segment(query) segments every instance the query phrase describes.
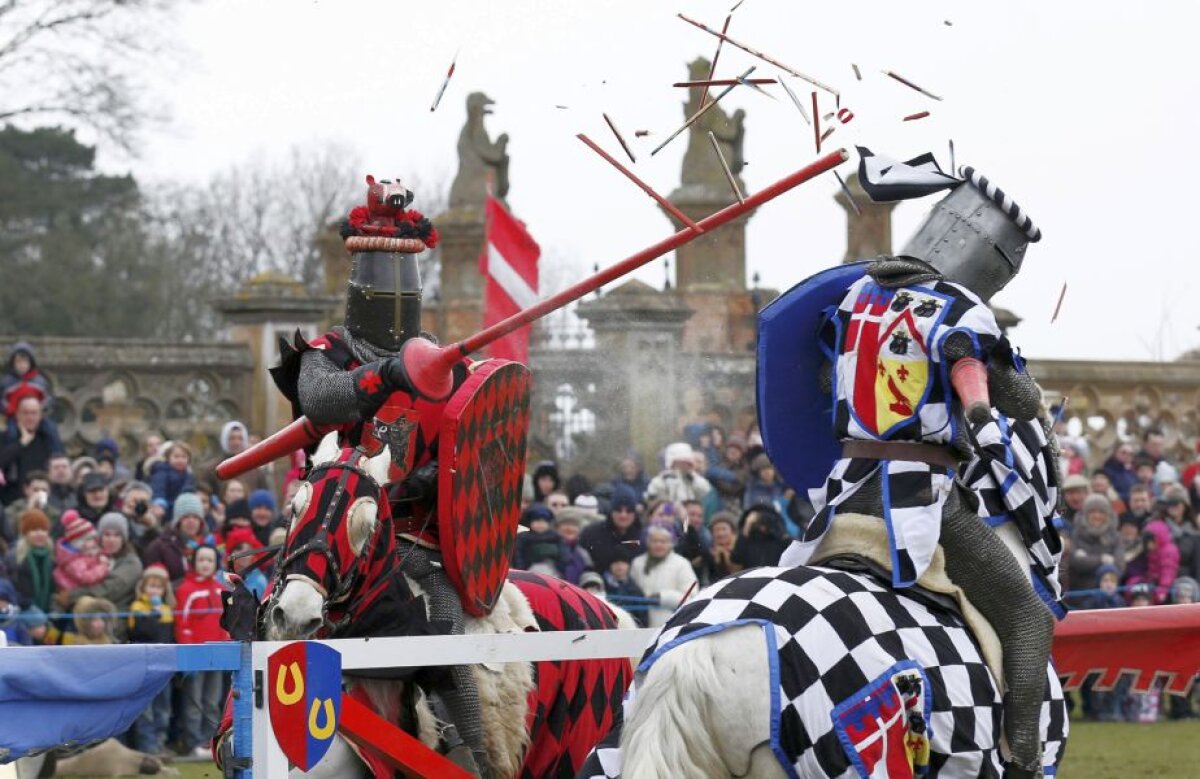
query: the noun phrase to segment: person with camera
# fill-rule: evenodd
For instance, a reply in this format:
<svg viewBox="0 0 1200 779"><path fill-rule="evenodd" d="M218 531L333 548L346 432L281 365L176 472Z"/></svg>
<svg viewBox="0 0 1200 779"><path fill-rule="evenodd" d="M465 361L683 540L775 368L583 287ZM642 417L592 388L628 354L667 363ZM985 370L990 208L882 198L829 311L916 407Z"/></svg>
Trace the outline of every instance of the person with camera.
<svg viewBox="0 0 1200 779"><path fill-rule="evenodd" d="M60 513L49 504L50 483L45 471L37 470L28 473L22 486L23 497L13 502L4 510L4 521L0 529L0 537L11 546L19 539L18 525L21 515L30 509L36 509L45 513L52 523L56 523Z"/></svg>
<svg viewBox="0 0 1200 779"><path fill-rule="evenodd" d="M766 504L756 504L746 508L739 521L740 531L735 543L731 558L731 562L743 568L749 568L778 565L782 554L791 542L786 530L783 518L774 507Z"/></svg>
<svg viewBox="0 0 1200 779"><path fill-rule="evenodd" d="M141 557L150 544L160 535L161 522L152 505L153 492L149 485L139 481L129 481L121 491L119 501L119 511L128 520L129 542Z"/></svg>

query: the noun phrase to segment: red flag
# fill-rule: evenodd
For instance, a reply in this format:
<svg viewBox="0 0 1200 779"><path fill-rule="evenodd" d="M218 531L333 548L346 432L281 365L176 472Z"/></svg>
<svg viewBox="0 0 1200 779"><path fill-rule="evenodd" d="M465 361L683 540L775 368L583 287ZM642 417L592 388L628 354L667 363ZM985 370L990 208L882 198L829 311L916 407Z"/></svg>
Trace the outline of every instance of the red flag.
<svg viewBox="0 0 1200 779"><path fill-rule="evenodd" d="M536 303L538 299L538 263L540 248L519 220L515 219L500 202L489 194L486 203L486 243L479 261L480 272L485 278L483 324L486 328ZM528 362L530 326L525 326L494 342L487 350L490 356L524 363Z"/></svg>

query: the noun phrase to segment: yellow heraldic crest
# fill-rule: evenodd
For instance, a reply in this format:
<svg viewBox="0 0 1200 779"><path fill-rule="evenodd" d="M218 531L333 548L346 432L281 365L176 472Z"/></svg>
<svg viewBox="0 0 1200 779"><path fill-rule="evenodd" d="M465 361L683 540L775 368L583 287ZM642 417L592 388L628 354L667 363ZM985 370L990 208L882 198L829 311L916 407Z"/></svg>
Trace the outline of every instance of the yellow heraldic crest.
<svg viewBox="0 0 1200 779"><path fill-rule="evenodd" d="M925 397L929 382L929 358L924 334L914 321L912 311L906 308L885 329L880 339L876 360L875 415L878 430L886 431L916 416Z"/></svg>

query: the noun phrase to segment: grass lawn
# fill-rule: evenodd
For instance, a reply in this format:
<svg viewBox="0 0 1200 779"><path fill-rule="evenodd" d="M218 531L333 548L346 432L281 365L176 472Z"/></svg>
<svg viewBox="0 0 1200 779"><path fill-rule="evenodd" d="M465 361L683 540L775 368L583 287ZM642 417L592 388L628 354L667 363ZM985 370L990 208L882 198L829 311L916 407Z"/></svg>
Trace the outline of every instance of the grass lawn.
<svg viewBox="0 0 1200 779"><path fill-rule="evenodd" d="M1121 723L1095 723L1072 721L1065 761L1058 776L1064 779L1127 779L1131 777L1200 777L1200 721L1165 722L1148 725ZM221 779L213 763L185 763L176 765L183 779Z"/></svg>
<svg viewBox="0 0 1200 779"><path fill-rule="evenodd" d="M188 763L176 764L175 766L180 772L181 779L221 779L222 775L217 769L214 763L210 762L200 762L198 763Z"/></svg>
<svg viewBox="0 0 1200 779"><path fill-rule="evenodd" d="M1072 721L1065 759L1058 775L1064 779L1114 779L1130 777L1200 777L1200 720L1164 722L1144 725L1128 723L1097 723Z"/></svg>

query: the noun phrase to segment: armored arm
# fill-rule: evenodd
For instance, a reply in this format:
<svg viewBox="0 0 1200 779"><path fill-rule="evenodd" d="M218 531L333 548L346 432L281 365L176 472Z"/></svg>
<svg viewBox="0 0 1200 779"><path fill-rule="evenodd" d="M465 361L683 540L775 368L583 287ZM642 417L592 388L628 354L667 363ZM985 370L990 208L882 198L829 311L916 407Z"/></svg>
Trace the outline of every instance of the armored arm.
<svg viewBox="0 0 1200 779"><path fill-rule="evenodd" d="M356 422L361 419L355 394L355 383L352 373L337 368L321 351L313 349L302 354L298 386L299 405L306 416L316 424L342 424Z"/></svg>
<svg viewBox="0 0 1200 779"><path fill-rule="evenodd" d="M1035 379L1026 372L1019 372L1011 361L992 360L988 366L988 386L994 404L1001 412L1010 417L1022 420L1032 420L1038 416L1042 406L1042 397L1041 390ZM1052 437L1052 433L1048 433L1048 437Z"/></svg>
<svg viewBox="0 0 1200 779"><path fill-rule="evenodd" d="M351 423L371 418L391 393L398 390L411 391L398 358L387 358L366 364L347 372L334 364L318 349L303 353L298 384L298 392L301 409L310 420L318 425Z"/></svg>

